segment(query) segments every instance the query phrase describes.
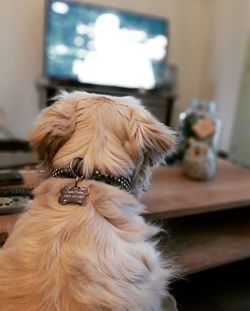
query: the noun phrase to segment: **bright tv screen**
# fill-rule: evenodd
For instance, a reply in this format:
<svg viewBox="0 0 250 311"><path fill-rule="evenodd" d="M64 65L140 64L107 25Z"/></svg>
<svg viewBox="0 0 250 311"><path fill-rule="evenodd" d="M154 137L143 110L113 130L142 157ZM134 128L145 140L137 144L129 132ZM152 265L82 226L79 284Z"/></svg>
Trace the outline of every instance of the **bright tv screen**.
<svg viewBox="0 0 250 311"><path fill-rule="evenodd" d="M162 84L168 43L168 24L165 19L148 16L105 7L68 1L61 1L49 0L47 3L44 60L44 72L46 77L61 80L77 81L86 84L102 85L116 87L143 89L149 90L156 88Z"/></svg>

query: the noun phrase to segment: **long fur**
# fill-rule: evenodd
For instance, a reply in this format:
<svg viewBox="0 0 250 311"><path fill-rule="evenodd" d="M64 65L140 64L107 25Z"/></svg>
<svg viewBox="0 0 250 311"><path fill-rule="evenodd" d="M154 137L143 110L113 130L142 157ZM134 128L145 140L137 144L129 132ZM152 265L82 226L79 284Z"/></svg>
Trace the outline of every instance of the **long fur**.
<svg viewBox="0 0 250 311"><path fill-rule="evenodd" d="M64 93L58 98L56 103L43 112L30 136L31 143L37 151L46 178L35 191L35 198L16 224L12 233L0 253L0 311L7 311L148 311L162 311L162 299L168 295L166 289L173 271L161 257L152 238L160 229L146 223L141 215L145 209L135 197L148 187L152 168L160 162L166 153L173 147L175 139L170 130L155 119L133 98L117 98L79 92L69 93ZM105 174L132 176L133 195L114 187L91 180L80 181L80 186L88 187L90 191L86 206L70 205L61 206L58 202L61 187L74 183L69 179L48 178L53 167L66 167L73 158L83 157L82 173L89 177L95 167Z"/></svg>

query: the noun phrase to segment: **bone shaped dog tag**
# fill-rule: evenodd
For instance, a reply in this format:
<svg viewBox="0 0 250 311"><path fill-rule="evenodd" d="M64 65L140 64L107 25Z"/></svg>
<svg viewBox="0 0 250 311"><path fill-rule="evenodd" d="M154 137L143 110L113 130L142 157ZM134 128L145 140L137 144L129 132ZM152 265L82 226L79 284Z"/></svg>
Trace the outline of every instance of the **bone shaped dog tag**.
<svg viewBox="0 0 250 311"><path fill-rule="evenodd" d="M87 198L89 194L89 189L85 187L68 186L64 186L60 191L61 194L58 199L59 204L63 205L70 204L74 204L84 206L87 204Z"/></svg>

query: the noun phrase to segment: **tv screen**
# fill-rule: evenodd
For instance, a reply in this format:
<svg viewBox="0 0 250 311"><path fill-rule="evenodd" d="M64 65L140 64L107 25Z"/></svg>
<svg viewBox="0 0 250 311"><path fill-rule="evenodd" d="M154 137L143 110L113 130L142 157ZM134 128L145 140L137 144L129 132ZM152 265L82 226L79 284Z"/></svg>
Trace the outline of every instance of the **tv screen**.
<svg viewBox="0 0 250 311"><path fill-rule="evenodd" d="M61 80L77 81L81 83L107 86L150 90L159 87L162 83L165 65L168 42L168 22L162 18L148 16L100 6L74 2L47 0L44 63L44 72L46 77Z"/></svg>

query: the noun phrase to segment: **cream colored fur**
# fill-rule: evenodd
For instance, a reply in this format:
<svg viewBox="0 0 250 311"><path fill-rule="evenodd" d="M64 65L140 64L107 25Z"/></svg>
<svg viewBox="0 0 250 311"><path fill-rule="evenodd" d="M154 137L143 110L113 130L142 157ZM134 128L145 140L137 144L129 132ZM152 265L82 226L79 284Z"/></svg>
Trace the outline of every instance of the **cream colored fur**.
<svg viewBox="0 0 250 311"><path fill-rule="evenodd" d="M166 288L172 275L172 268L161 259L152 238L159 230L155 227L145 223L141 215L145 208L134 198L149 186L152 166L157 165L174 145L174 138L170 130L155 119L133 98L119 98L88 94L84 92L75 92L70 94L64 93L57 98L57 102L42 113L30 136L31 143L37 151L44 170L45 179L35 191L35 198L16 224L12 233L0 253L0 311L160 311L163 297L168 295ZM63 186L73 184L73 179L50 178L52 167L67 167L72 159L79 156L84 158L82 172L89 177L95 167L105 174L132 176L133 195L117 188L91 180L80 181L80 185L90 188L90 194L86 206L70 205L61 206L58 202L60 190Z"/></svg>

